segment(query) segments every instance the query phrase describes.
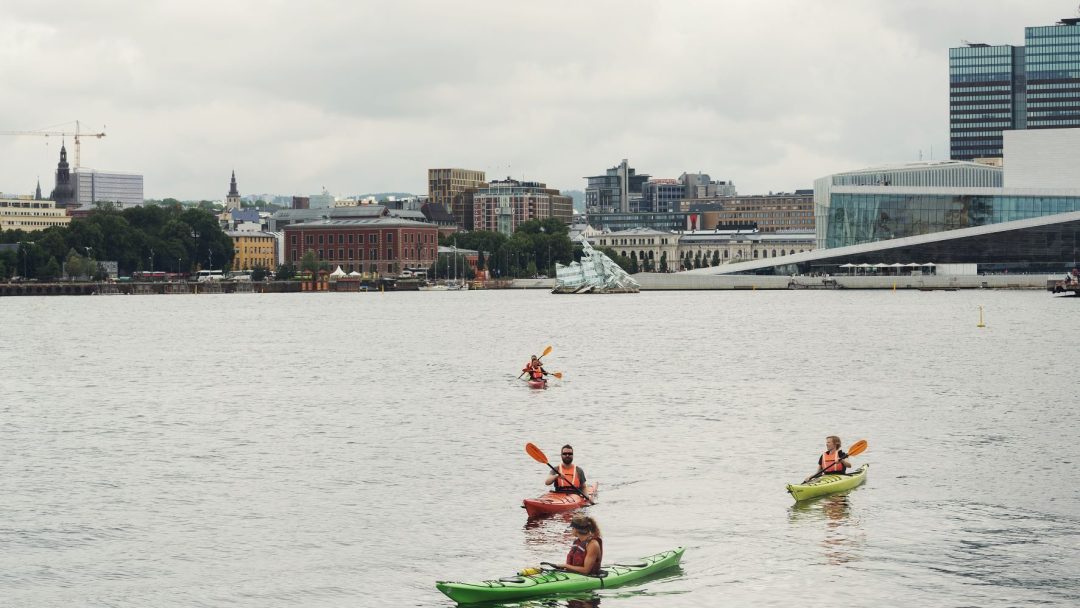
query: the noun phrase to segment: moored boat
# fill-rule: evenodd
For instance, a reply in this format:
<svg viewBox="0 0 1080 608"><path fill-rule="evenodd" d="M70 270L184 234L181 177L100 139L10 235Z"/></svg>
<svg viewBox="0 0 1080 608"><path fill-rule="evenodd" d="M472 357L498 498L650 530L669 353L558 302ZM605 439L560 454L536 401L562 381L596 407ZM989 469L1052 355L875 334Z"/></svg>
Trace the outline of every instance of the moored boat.
<svg viewBox="0 0 1080 608"><path fill-rule="evenodd" d="M869 464L865 464L849 474L827 474L804 484L787 484L787 490L796 501L800 501L852 489L865 482Z"/></svg>
<svg viewBox="0 0 1080 608"><path fill-rule="evenodd" d="M537 574L523 576L519 575L472 583L438 581L435 586L443 593L458 603L497 602L562 593L570 593L618 587L677 566L685 550L682 546L637 560L605 566L598 577L555 570L547 570Z"/></svg>
<svg viewBox="0 0 1080 608"><path fill-rule="evenodd" d="M583 497L576 493L548 492L538 497L524 500L523 505L530 518L544 515L570 511L586 506L587 502ZM595 500L597 489L597 483L586 486L585 492L591 500Z"/></svg>

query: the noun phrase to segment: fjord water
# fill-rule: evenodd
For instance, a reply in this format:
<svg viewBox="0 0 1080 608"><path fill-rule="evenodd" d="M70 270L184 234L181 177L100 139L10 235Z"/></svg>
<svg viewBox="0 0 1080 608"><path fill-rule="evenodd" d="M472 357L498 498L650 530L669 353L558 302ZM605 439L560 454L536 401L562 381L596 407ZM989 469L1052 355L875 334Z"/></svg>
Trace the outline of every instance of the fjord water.
<svg viewBox="0 0 1080 608"><path fill-rule="evenodd" d="M0 596L11 606L452 606L434 587L436 579L471 580L501 576L541 561L561 561L570 541L564 517L527 523L520 499L540 493L544 471L522 448L534 441L552 458L569 442L589 479L600 482L599 503L589 510L602 524L609 561L639 557L681 545L688 547L681 570L641 585L598 592L583 604L566 599L524 605L601 605L605 607L826 604L959 606L1076 605L1080 600L1080 447L1077 442L1080 300L1032 292L732 292L644 293L634 296L554 296L539 291L12 298L0 302ZM839 434L846 445L865 437L871 446L855 463L871 463L868 483L848 494L794 507L783 486L810 474L827 434ZM527 358L553 344L546 368L567 374L547 391L533 391L514 378ZM977 329L978 305L985 306L987 328Z"/></svg>

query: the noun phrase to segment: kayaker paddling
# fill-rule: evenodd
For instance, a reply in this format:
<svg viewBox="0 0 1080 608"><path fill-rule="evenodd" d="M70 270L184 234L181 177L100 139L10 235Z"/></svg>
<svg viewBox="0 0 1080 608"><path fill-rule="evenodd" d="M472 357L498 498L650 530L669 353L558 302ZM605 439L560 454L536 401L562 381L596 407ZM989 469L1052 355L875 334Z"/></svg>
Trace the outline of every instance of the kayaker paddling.
<svg viewBox="0 0 1080 608"><path fill-rule="evenodd" d="M802 482L805 483L822 474L846 474L847 469L852 466L848 459L848 454L841 450L841 439L837 436L828 436L826 439L826 451L819 457L817 470Z"/></svg>
<svg viewBox="0 0 1080 608"><path fill-rule="evenodd" d="M561 447L561 462L556 472L554 471L547 476L544 485L554 485L554 492L571 493L584 492L586 487L586 480L584 472L581 468L573 464L574 456L574 448L568 444Z"/></svg>
<svg viewBox="0 0 1080 608"><path fill-rule="evenodd" d="M545 376L550 375L543 367L539 359L536 355L532 355L531 359L522 370L522 374L529 373L529 380L540 382L545 381Z"/></svg>
<svg viewBox="0 0 1080 608"><path fill-rule="evenodd" d="M599 527L594 518L581 514L576 514L572 519L570 524L575 536L575 540L568 553L565 564L557 567L561 570L587 575L595 575L600 573L603 553L602 539Z"/></svg>

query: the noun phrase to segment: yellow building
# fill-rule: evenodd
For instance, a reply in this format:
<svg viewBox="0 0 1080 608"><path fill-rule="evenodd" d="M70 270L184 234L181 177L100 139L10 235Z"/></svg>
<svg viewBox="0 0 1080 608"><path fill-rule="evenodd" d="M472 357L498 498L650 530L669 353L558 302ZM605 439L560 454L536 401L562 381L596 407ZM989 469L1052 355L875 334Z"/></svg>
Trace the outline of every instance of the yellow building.
<svg viewBox="0 0 1080 608"><path fill-rule="evenodd" d="M36 200L30 197L0 197L0 230L11 230L20 229L28 232L46 229L52 226L67 226L71 220L64 209L57 209L54 201L46 200Z"/></svg>
<svg viewBox="0 0 1080 608"><path fill-rule="evenodd" d="M271 270L275 268L277 238L273 235L265 232L249 231L229 231L225 233L233 240L234 254L232 265L232 270L250 270L259 267Z"/></svg>

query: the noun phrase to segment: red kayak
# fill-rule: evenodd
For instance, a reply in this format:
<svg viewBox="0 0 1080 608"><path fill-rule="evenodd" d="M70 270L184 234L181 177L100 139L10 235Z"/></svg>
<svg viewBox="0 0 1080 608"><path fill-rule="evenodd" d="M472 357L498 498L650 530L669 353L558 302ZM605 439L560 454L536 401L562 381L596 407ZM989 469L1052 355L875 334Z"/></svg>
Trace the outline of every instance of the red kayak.
<svg viewBox="0 0 1080 608"><path fill-rule="evenodd" d="M540 380L529 380L527 381L530 388L535 389L546 389L547 385L547 379L542 379Z"/></svg>
<svg viewBox="0 0 1080 608"><path fill-rule="evenodd" d="M523 504L530 518L544 515L570 511L587 505L586 501L578 494L572 493L549 492L533 499L524 499ZM586 492L591 499L595 499L598 484L594 483L586 487Z"/></svg>

